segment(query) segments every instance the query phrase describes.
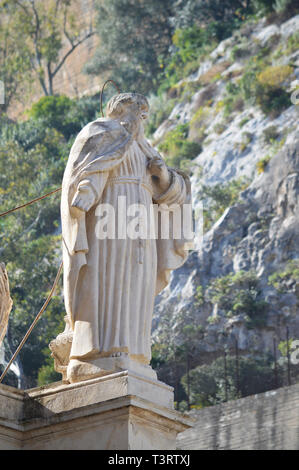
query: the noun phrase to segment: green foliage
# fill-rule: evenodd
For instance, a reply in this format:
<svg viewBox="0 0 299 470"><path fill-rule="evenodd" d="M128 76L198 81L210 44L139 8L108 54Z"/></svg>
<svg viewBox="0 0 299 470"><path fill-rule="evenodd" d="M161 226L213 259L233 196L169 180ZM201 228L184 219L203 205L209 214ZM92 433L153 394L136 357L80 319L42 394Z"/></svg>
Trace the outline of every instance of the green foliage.
<svg viewBox="0 0 299 470"><path fill-rule="evenodd" d="M227 386L228 400L235 399L258 393L263 393L276 387L272 358L266 356L254 357L239 357L239 391L237 390L236 369L236 358L228 355L226 360L227 364ZM225 379L224 358L220 357L208 365L199 366L190 371L190 379L191 403L198 407L209 406L221 403L225 401ZM283 371L279 367L278 385L283 384ZM187 376L183 375L182 382L185 392L187 392Z"/></svg>
<svg viewBox="0 0 299 470"><path fill-rule="evenodd" d="M184 29L177 29L172 38L173 45L175 52L161 62L161 66L163 70L161 77L163 80L158 91L166 90L174 85L182 78L184 78L196 70L199 66L201 61L217 44L214 37L211 36L211 32L209 28L204 28L194 25Z"/></svg>
<svg viewBox="0 0 299 470"><path fill-rule="evenodd" d="M204 301L204 290L202 286L200 285L198 285L196 291L196 301L198 306L203 305Z"/></svg>
<svg viewBox="0 0 299 470"><path fill-rule="evenodd" d="M261 290L259 286L259 280L255 272L251 271L240 271L236 273L231 273L225 276L217 278L211 282L207 291L207 299L213 303L218 304L219 308L225 312L227 316L242 314L247 315L247 325L249 328L256 327L263 327L266 323L266 315L268 308L268 304L261 296Z"/></svg>
<svg viewBox="0 0 299 470"><path fill-rule="evenodd" d="M14 18L8 16L3 19L3 17L0 18L0 66L1 74L0 79L5 85L5 103L0 104L0 115L7 110L13 99L16 100L20 99L24 91L24 85L29 80L30 74L30 59L22 35L13 28Z"/></svg>
<svg viewBox="0 0 299 470"><path fill-rule="evenodd" d="M253 134L249 132L246 132L242 133L242 141L238 143L235 144L235 147L240 151L238 152L242 153L247 149L249 145L252 141L254 136L253 135Z"/></svg>
<svg viewBox="0 0 299 470"><path fill-rule="evenodd" d="M288 37L285 51L284 52L285 55L289 55L298 50L299 46L299 32L297 31Z"/></svg>
<svg viewBox="0 0 299 470"><path fill-rule="evenodd" d="M41 386L46 385L50 383L56 382L61 380L61 374L57 373L53 368L53 364L52 363L50 364L44 365L39 369L38 376L38 381L37 379L38 386Z"/></svg>
<svg viewBox="0 0 299 470"><path fill-rule="evenodd" d="M232 180L226 183L209 186L203 186L200 195L204 203L204 232L208 231L212 226L222 215L226 208L231 206L238 201L240 193L248 187L248 180L241 178L236 180Z"/></svg>
<svg viewBox="0 0 299 470"><path fill-rule="evenodd" d="M176 28L189 27L194 24L202 24L206 25L212 30L214 35L219 41L231 35L232 31L239 26L245 20L246 16L252 13L252 8L251 1L243 2L232 0L186 0L182 2L178 2L175 11L176 14L173 21Z"/></svg>
<svg viewBox="0 0 299 470"><path fill-rule="evenodd" d="M294 6L296 11L296 7L298 11L298 2L295 1L297 0L275 0L275 1L271 3L274 3L274 10L279 13L279 12L283 12L290 8L290 7Z"/></svg>
<svg viewBox="0 0 299 470"><path fill-rule="evenodd" d="M177 29L174 34L172 40L173 44L178 48L178 52L176 57L179 57L182 63L190 62L198 57L198 51L207 41L206 32L200 28L195 25L195 26L184 29Z"/></svg>
<svg viewBox="0 0 299 470"><path fill-rule="evenodd" d="M240 88L237 84L230 82L228 82L226 86L226 95L221 103L221 104L224 109L224 115L227 119L231 114L232 113L238 111L242 111L244 106L244 98ZM220 106L219 104L218 107Z"/></svg>
<svg viewBox="0 0 299 470"><path fill-rule="evenodd" d="M276 140L272 139L270 141L271 145L269 153L264 157L257 162L256 166L258 173L259 174L260 174L264 172L267 166L270 161L284 145L286 139L285 137L279 140L277 138ZM274 133L275 130L272 129L270 132ZM268 136L268 133L266 133L266 136Z"/></svg>
<svg viewBox="0 0 299 470"><path fill-rule="evenodd" d="M250 121L250 117L246 117L244 118L240 121L239 126L241 128L245 125Z"/></svg>
<svg viewBox="0 0 299 470"><path fill-rule="evenodd" d="M42 120L42 128L50 127L55 129L63 134L66 139L67 139L79 132L86 123L96 118L96 111L99 111L99 103L94 99L86 98L76 101L71 99L63 95L58 96L49 96L43 97L37 102L33 104L32 108L28 111L28 116L34 120Z"/></svg>
<svg viewBox="0 0 299 470"><path fill-rule="evenodd" d="M5 0L2 4L3 16L9 24L9 34L13 40L17 38L13 46L13 55L19 62L19 66L23 66L25 57L30 66L30 74L24 74L23 83L20 76L18 86L22 86L26 78L30 89L30 78L37 79L45 95L52 95L54 91L54 80L65 61L77 47L94 34L90 27L81 16L73 13L78 7L78 0L70 0L62 2L54 0L47 0L46 2L26 0L19 1L11 0Z"/></svg>
<svg viewBox="0 0 299 470"><path fill-rule="evenodd" d="M268 280L269 284L276 288L279 292L284 293L290 292L296 288L296 286L299 282L299 259L294 259L287 262L285 267L283 270L276 272L269 276Z"/></svg>
<svg viewBox="0 0 299 470"><path fill-rule="evenodd" d="M16 123L2 120L0 131L0 204L1 213L61 186L62 177L73 138L73 133L78 132L85 123L91 120L98 108L98 99L84 98L76 101L65 97L53 97L42 98L28 113L30 117L27 121ZM1 219L1 260L5 262L8 270L12 298L14 302L9 324L10 335L9 346L11 352L15 350L41 307L49 292L55 277L61 257L60 214L59 206L60 194L58 193ZM55 295L25 344L19 356L26 379L23 387L30 387L50 381L59 379L60 375L55 374L48 344L63 328L64 307L60 280ZM65 135L58 131L62 127ZM72 127L64 127L68 123Z"/></svg>
<svg viewBox="0 0 299 470"><path fill-rule="evenodd" d="M207 136L206 131L207 124L209 117L211 113L210 108L206 106L201 106L196 112L193 116L190 122L189 129L189 138L194 142L198 142L196 143L201 144Z"/></svg>
<svg viewBox="0 0 299 470"><path fill-rule="evenodd" d="M222 123L217 123L214 127L214 132L215 132L220 135L221 134L226 130L226 126L225 123L221 122Z"/></svg>
<svg viewBox="0 0 299 470"><path fill-rule="evenodd" d="M256 164L256 166L258 174L262 174L265 170L268 164L271 159L271 157L270 155L266 155L266 156L259 160Z"/></svg>
<svg viewBox="0 0 299 470"><path fill-rule="evenodd" d="M276 126L268 126L263 132L263 138L264 142L268 144L272 144L279 136L280 134Z"/></svg>
<svg viewBox="0 0 299 470"><path fill-rule="evenodd" d="M240 59L242 59L250 55L250 50L249 46L245 45L235 45L232 49L231 53L231 57L232 61L236 61Z"/></svg>
<svg viewBox="0 0 299 470"><path fill-rule="evenodd" d="M290 352L292 348L292 344L294 340L293 338L288 339L290 340L281 341L278 345L278 349L283 357L287 357L288 351L289 350Z"/></svg>
<svg viewBox="0 0 299 470"><path fill-rule="evenodd" d="M45 201L41 201L23 210L1 219L2 238L1 249L1 258L6 264L10 281L11 294L14 302L10 320L11 340L10 349L15 350L40 308L48 293L57 271L61 239L53 234L57 229L60 216L59 211L59 198L56 194ZM0 183L0 200L1 212L27 201L47 192L61 184L63 166L59 164L63 157L58 149L54 157L48 159L49 155L48 149L40 142L28 150L24 150L21 145L13 141L2 141L0 148L0 170L1 174ZM58 288L58 295L54 298L20 353L20 358L27 381L26 386L34 386L38 370L43 364L45 357L41 352L47 347L49 338L55 334L55 327L62 322L64 306Z"/></svg>
<svg viewBox="0 0 299 470"><path fill-rule="evenodd" d="M270 66L263 70L257 77L258 82L265 87L272 87L276 88L282 85L285 80L293 73L293 68L288 65L278 65L276 66Z"/></svg>
<svg viewBox="0 0 299 470"><path fill-rule="evenodd" d="M258 103L265 114L271 114L275 116L279 115L282 111L291 105L289 93L282 87L283 83L292 73L293 69L289 66L269 66L256 76L255 95L256 102Z"/></svg>
<svg viewBox="0 0 299 470"><path fill-rule="evenodd" d="M172 0L151 0L143 3L138 0L109 0L109 2L98 2L96 6L97 10L97 31L100 38L100 43L92 60L84 69L89 73L115 79L123 91L136 91L146 94L156 89L158 76L161 71L161 62L167 57L173 31L168 19L172 16Z"/></svg>
<svg viewBox="0 0 299 470"><path fill-rule="evenodd" d="M169 166L180 167L181 161L186 159L191 160L197 156L201 151L201 145L195 142L192 142L187 139L189 128L188 124L182 124L184 125L179 125L173 130L167 133L162 143L158 147L159 151L161 151L166 156L166 161Z"/></svg>
<svg viewBox="0 0 299 470"><path fill-rule="evenodd" d="M290 96L286 90L284 84L285 80L288 80L293 70L291 66L267 66L267 55L270 51L265 47L255 56L249 59L244 70L242 77L235 83L229 82L226 88L226 95L223 101L224 109L224 114L228 116L235 111L240 111L242 108L242 103L246 102L250 104L256 104L260 106L262 110L266 115L270 115L274 117L278 115L285 109L291 105Z"/></svg>
<svg viewBox="0 0 299 470"><path fill-rule="evenodd" d="M288 92L282 88L266 87L257 88L256 98L257 102L261 107L262 111L267 115L271 114L274 117L279 115L282 111L286 109L291 105L290 96Z"/></svg>
<svg viewBox="0 0 299 470"><path fill-rule="evenodd" d="M261 16L267 15L268 14L274 11L276 0L253 0L253 7L255 11L256 12Z"/></svg>
<svg viewBox="0 0 299 470"><path fill-rule="evenodd" d="M148 137L152 135L163 121L168 118L169 115L173 108L173 100L169 99L165 93L163 93L158 96L152 95L149 98L150 113L146 123L145 132Z"/></svg>

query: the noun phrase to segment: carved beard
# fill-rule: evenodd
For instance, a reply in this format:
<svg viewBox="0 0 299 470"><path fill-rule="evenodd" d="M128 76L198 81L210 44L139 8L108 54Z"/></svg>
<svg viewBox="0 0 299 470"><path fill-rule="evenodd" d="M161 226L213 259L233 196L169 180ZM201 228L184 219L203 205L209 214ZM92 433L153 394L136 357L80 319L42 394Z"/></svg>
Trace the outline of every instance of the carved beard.
<svg viewBox="0 0 299 470"><path fill-rule="evenodd" d="M143 128L140 117L138 116L134 116L134 119L127 115L125 115L120 121L120 123L132 136L135 140L138 140L141 128L142 127Z"/></svg>
<svg viewBox="0 0 299 470"><path fill-rule="evenodd" d="M142 121L140 124L139 131L138 135L136 139L137 143L141 150L146 156L149 160L150 160L155 157L159 156L161 158L159 154L151 144L149 143L144 134L144 127L142 123Z"/></svg>

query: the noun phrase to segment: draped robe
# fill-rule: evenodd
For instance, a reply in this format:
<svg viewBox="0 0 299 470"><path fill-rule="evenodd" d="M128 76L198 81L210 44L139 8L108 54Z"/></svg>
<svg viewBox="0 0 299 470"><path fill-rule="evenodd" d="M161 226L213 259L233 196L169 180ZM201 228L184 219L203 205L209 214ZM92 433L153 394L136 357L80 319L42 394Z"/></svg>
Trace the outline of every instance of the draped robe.
<svg viewBox="0 0 299 470"><path fill-rule="evenodd" d="M111 204L115 210L116 220L118 216L118 196L126 196L126 209L132 204L143 204L148 210L152 203L168 205L178 204L180 211L183 204L190 203L190 187L189 180L182 172L169 168L170 176L170 186L166 191L154 192L151 175L147 168L148 160L154 156L156 152L142 136L136 141L119 122L111 119L101 118L85 126L77 137L72 147L63 180L61 207L63 243L64 279L64 291L66 310L73 333L73 339L70 358L85 359L97 357L106 357L118 352L127 353L130 358L147 365L151 357L150 338L152 315L155 297L168 283L171 271L182 265L186 258L190 240L178 239L132 239L127 237L123 239L99 239L97 235L97 209L99 204ZM96 197L96 202L88 212L75 211L71 205L78 186L82 182L91 188Z"/></svg>

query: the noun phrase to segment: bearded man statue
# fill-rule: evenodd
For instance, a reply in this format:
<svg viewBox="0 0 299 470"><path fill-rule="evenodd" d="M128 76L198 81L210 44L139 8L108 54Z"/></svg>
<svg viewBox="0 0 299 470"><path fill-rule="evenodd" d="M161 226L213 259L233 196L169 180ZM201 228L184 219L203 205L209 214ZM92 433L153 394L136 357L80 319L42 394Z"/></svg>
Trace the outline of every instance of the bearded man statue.
<svg viewBox="0 0 299 470"><path fill-rule="evenodd" d="M183 207L190 207L190 179L181 171L167 167L165 161L144 137L143 121L147 116L149 106L146 97L136 93L121 93L111 98L106 107L106 118L100 118L86 125L78 135L72 147L63 178L61 209L64 274L64 291L67 329L50 344L57 370L63 373L64 379L72 383L122 370L131 370L146 377L157 378L150 365L151 355L151 327L155 296L168 284L171 272L183 264L190 248L191 236L183 234L176 236L172 227L167 238L161 235L166 225L178 215L179 225L183 226ZM151 235L155 231L156 236L152 236L147 232L146 236L128 236L121 221L124 214L134 215L132 209L141 206L147 210ZM99 227L108 206L114 209L114 223L110 212L106 220L114 235L105 237L99 233ZM161 209L159 217L152 216L152 205ZM139 225L144 221L139 212ZM169 216L166 223L162 213Z"/></svg>

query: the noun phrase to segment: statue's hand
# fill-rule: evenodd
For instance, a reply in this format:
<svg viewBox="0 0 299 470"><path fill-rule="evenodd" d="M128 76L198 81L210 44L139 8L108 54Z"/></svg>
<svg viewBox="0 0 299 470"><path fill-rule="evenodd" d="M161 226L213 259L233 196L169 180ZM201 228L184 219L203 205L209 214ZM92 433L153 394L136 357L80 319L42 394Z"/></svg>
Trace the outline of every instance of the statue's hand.
<svg viewBox="0 0 299 470"><path fill-rule="evenodd" d="M94 191L86 181L81 181L83 182L79 183L78 188L72 201L71 206L85 212L89 211L91 207L95 204L96 200L96 197Z"/></svg>
<svg viewBox="0 0 299 470"><path fill-rule="evenodd" d="M148 169L151 175L156 177L159 181L159 185L160 187L163 191L167 189L169 187L170 183L170 175L167 167L163 159L158 155L156 156L155 156L149 161L148 165Z"/></svg>

